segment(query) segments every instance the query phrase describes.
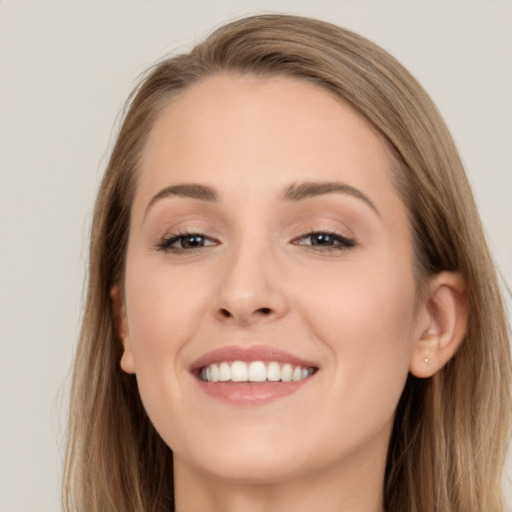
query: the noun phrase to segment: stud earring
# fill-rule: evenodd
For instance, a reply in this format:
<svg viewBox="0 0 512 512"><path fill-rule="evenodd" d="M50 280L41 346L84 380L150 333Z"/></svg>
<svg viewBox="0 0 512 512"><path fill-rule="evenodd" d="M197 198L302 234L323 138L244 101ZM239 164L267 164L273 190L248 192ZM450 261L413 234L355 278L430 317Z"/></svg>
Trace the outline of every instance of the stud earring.
<svg viewBox="0 0 512 512"><path fill-rule="evenodd" d="M425 365L428 366L429 360L429 359L427 356L424 360Z"/></svg>

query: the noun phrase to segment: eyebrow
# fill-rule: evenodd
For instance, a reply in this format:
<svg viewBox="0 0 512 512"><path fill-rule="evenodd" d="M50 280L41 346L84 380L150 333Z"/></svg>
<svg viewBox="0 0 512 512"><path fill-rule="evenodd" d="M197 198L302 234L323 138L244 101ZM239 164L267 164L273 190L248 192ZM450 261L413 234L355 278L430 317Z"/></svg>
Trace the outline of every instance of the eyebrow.
<svg viewBox="0 0 512 512"><path fill-rule="evenodd" d="M380 213L374 203L362 192L358 189L345 183L334 181L336 182L309 182L295 183L286 188L282 196L282 200L295 202L310 198L332 193L341 193L346 194L361 200L365 203L380 217ZM220 195L215 188L207 185L194 183L185 183L166 187L153 196L148 205L146 210L146 214L153 204L161 199L174 196L196 199L204 201L215 202L220 201Z"/></svg>
<svg viewBox="0 0 512 512"><path fill-rule="evenodd" d="M345 183L334 181L336 182L306 182L293 184L286 189L282 197L287 201L298 201L326 194L335 193L343 193L363 201L380 217L380 213L374 203L362 192L358 189Z"/></svg>
<svg viewBox="0 0 512 512"><path fill-rule="evenodd" d="M155 202L161 199L173 196L182 197L214 202L218 201L220 197L217 191L212 187L205 185L193 183L186 183L166 187L153 196L148 205L146 211L147 212Z"/></svg>

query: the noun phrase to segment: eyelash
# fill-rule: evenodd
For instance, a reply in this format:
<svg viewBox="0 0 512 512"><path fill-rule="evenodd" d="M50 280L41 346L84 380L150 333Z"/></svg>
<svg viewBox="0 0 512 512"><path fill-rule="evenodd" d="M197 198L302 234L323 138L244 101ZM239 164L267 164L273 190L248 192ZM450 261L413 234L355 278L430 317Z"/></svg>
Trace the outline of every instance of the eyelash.
<svg viewBox="0 0 512 512"><path fill-rule="evenodd" d="M157 244L156 249L163 252L179 254L186 252L194 252L209 246L218 245L218 242L214 240L206 234L204 233L194 231L188 232L185 231L172 234L161 239L159 243ZM196 247L191 247L187 248L183 247L173 247L173 244L181 240L182 243L187 238L191 239L196 237L211 241L214 243L210 243Z"/></svg>
<svg viewBox="0 0 512 512"><path fill-rule="evenodd" d="M156 246L157 250L162 252L179 254L187 252L194 252L202 249L206 247L218 245L220 243L204 233L194 231L187 232L185 231L172 234L161 239ZM340 251L346 250L355 247L355 242L341 234L334 231L326 230L320 230L307 233L291 241L295 245L300 245L312 248L311 250L319 252ZM181 240L182 245L186 238L200 238L204 241L212 242L205 245L200 245L196 247L173 247L173 245ZM309 238L312 241L313 236L325 236L331 238L334 245L324 245L311 243L307 245L301 242Z"/></svg>
<svg viewBox="0 0 512 512"><path fill-rule="evenodd" d="M343 235L337 232L329 230L320 230L316 231L310 232L292 241L297 245L306 245L316 251L326 252L331 251L343 251L355 247L355 241L346 237ZM306 239L311 239L315 236L326 236L332 239L332 241L337 245L327 245L325 246L312 244L304 244L299 242Z"/></svg>

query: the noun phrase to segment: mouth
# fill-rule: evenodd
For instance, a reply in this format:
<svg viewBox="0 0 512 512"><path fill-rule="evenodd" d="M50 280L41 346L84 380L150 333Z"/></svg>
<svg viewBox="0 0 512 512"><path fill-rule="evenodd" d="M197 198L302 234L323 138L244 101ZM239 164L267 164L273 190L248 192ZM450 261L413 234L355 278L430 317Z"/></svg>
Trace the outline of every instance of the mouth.
<svg viewBox="0 0 512 512"><path fill-rule="evenodd" d="M251 347L227 347L209 353L199 359L191 366L190 370L200 388L208 395L233 405L256 405L266 403L291 394L303 387L319 370L319 366L313 362L305 360L269 346L255 346Z"/></svg>
<svg viewBox="0 0 512 512"><path fill-rule="evenodd" d="M300 381L314 374L318 369L315 367L310 367L288 363L281 363L277 361L260 361L262 360L247 362L238 360L233 362L223 361L219 363L213 363L199 369L196 374L201 381L214 383L219 382L248 383L247 382L259 383L264 382L295 382Z"/></svg>

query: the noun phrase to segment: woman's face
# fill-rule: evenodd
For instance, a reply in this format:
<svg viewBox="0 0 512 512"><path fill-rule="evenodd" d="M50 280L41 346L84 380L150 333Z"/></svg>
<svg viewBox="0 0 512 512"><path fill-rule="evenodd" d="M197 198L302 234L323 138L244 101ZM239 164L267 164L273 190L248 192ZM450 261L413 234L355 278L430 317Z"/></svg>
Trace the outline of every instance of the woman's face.
<svg viewBox="0 0 512 512"><path fill-rule="evenodd" d="M120 327L124 348L122 369L136 374L142 400L153 424L174 453L176 466L223 478L250 481L276 481L328 468L342 473L355 465L383 468L394 412L408 373L413 342L419 335L414 313L416 295L411 237L406 211L392 183L389 153L380 135L354 111L321 87L290 78L263 78L226 74L209 77L184 91L160 114L145 149L132 210Z"/></svg>

